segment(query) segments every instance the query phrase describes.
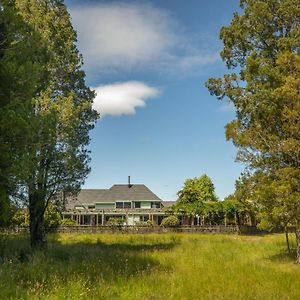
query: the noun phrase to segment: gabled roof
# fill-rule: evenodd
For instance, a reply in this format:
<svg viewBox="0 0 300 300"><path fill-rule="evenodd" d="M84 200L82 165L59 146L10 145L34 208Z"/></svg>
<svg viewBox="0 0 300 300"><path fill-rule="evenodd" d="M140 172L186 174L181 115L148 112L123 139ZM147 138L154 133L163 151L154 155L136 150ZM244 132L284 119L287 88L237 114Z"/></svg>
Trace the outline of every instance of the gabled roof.
<svg viewBox="0 0 300 300"><path fill-rule="evenodd" d="M162 200L149 189L149 188L142 184L131 184L130 186L127 184L117 184L108 189L82 189L77 196L73 197L69 197L66 202L66 209L73 209L77 205L79 206L85 204L91 205L96 203L103 202L114 202L120 200L131 200L135 201L140 200L161 201Z"/></svg>
<svg viewBox="0 0 300 300"><path fill-rule="evenodd" d="M131 185L125 184L117 184L112 186L108 191L107 189L107 194L104 196L108 199L112 201L121 200L147 200L156 201L160 201L162 200L149 189L149 188L142 184L135 184Z"/></svg>

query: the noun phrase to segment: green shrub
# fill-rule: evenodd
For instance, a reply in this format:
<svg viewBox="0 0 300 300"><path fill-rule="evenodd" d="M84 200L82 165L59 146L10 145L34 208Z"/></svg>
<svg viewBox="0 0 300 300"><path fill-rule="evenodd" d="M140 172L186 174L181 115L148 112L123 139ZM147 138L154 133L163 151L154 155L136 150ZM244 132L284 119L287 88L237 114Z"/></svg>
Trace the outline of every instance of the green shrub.
<svg viewBox="0 0 300 300"><path fill-rule="evenodd" d="M153 222L150 220L146 220L148 221L139 221L135 222L135 226L142 227L149 227L154 226Z"/></svg>
<svg viewBox="0 0 300 300"><path fill-rule="evenodd" d="M61 221L61 216L56 206L50 203L47 208L45 212L45 226L46 230L50 229L51 228L56 228L60 225ZM17 209L12 218L12 224L16 226L27 227L29 226L29 213L27 209Z"/></svg>
<svg viewBox="0 0 300 300"><path fill-rule="evenodd" d="M44 214L45 220L45 226L47 230L57 228L60 224L62 219L57 207L51 203L50 202L45 212L45 216Z"/></svg>
<svg viewBox="0 0 300 300"><path fill-rule="evenodd" d="M24 209L17 209L15 213L12 218L12 224L16 226L27 227L29 226L29 215L28 210Z"/></svg>
<svg viewBox="0 0 300 300"><path fill-rule="evenodd" d="M76 221L72 219L66 218L67 219L63 219L60 221L60 225L63 226L75 226L77 225Z"/></svg>
<svg viewBox="0 0 300 300"><path fill-rule="evenodd" d="M123 225L124 224L124 220L121 218L117 218L111 217L110 219L109 217L109 221L108 219L107 225L114 227L118 227Z"/></svg>
<svg viewBox="0 0 300 300"><path fill-rule="evenodd" d="M162 220L161 226L166 227L179 227L180 223L178 218L176 216L172 215L167 217Z"/></svg>

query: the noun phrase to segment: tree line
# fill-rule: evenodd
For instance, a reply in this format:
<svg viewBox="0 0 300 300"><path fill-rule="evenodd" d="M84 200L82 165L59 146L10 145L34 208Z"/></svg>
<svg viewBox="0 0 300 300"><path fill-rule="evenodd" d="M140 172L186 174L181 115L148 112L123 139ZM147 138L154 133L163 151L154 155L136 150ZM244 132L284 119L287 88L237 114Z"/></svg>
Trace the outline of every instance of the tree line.
<svg viewBox="0 0 300 300"><path fill-rule="evenodd" d="M193 226L196 220L198 225L245 225L256 226L258 221L258 214L259 210L253 201L249 201L236 196L236 194L230 195L221 201L218 198L215 193L215 187L210 177L205 174L199 177L191 178L186 180L182 188L178 193L178 198L175 205L170 210L177 215L182 215L188 218L188 223Z"/></svg>

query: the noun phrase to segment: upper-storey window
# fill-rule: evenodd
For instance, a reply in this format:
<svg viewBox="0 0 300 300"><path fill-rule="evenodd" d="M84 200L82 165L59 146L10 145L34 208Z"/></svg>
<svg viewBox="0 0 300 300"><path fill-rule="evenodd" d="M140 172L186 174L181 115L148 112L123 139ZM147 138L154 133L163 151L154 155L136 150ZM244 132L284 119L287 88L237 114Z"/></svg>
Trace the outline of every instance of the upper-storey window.
<svg viewBox="0 0 300 300"><path fill-rule="evenodd" d="M131 207L131 202L116 202L116 208L119 209L125 208L126 209L130 209Z"/></svg>
<svg viewBox="0 0 300 300"><path fill-rule="evenodd" d="M134 202L133 205L134 203L134 208L141 208L141 202Z"/></svg>
<svg viewBox="0 0 300 300"><path fill-rule="evenodd" d="M151 208L160 208L160 202L151 202Z"/></svg>
<svg viewBox="0 0 300 300"><path fill-rule="evenodd" d="M124 208L131 208L131 202L124 202Z"/></svg>

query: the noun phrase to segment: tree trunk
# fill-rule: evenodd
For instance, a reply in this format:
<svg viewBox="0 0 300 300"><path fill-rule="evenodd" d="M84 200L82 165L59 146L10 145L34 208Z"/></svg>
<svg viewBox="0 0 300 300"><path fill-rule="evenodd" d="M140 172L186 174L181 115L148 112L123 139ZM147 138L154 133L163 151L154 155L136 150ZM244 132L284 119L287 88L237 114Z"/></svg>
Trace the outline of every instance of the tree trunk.
<svg viewBox="0 0 300 300"><path fill-rule="evenodd" d="M296 243L297 257L296 262L299 263L300 263L300 228L298 227L296 227L295 231L296 239Z"/></svg>
<svg viewBox="0 0 300 300"><path fill-rule="evenodd" d="M36 191L30 191L29 194L29 204L30 226L30 235L31 247L37 249L45 249L47 246L47 241L46 237L44 217L45 205L45 200L38 191L34 190Z"/></svg>
<svg viewBox="0 0 300 300"><path fill-rule="evenodd" d="M289 241L288 230L287 226L285 226L285 234L286 240L287 248L289 255L291 253Z"/></svg>

